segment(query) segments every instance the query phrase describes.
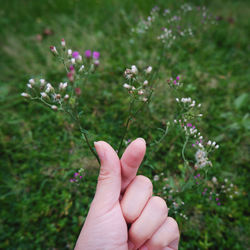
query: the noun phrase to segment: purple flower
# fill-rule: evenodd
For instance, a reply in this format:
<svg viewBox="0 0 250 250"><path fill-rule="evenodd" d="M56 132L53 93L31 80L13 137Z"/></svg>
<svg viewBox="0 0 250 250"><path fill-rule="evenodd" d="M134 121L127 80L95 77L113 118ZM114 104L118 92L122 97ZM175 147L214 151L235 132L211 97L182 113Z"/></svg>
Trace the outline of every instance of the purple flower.
<svg viewBox="0 0 250 250"><path fill-rule="evenodd" d="M192 124L191 123L187 123L187 127L192 127Z"/></svg>
<svg viewBox="0 0 250 250"><path fill-rule="evenodd" d="M216 200L217 201L220 199L217 197Z"/></svg>
<svg viewBox="0 0 250 250"><path fill-rule="evenodd" d="M202 192L203 197L205 194L205 192Z"/></svg>
<svg viewBox="0 0 250 250"><path fill-rule="evenodd" d="M76 177L80 174L76 172L75 174L74 172L74 177Z"/></svg>
<svg viewBox="0 0 250 250"><path fill-rule="evenodd" d="M196 146L194 145L196 144L192 144L192 147Z"/></svg>
<svg viewBox="0 0 250 250"><path fill-rule="evenodd" d="M82 179L82 176L79 176L80 179Z"/></svg>
<svg viewBox="0 0 250 250"><path fill-rule="evenodd" d="M177 81L175 80L174 79L173 84L176 85Z"/></svg>
<svg viewBox="0 0 250 250"><path fill-rule="evenodd" d="M80 54L79 53L78 51L75 51L72 53L72 57L76 59L78 58Z"/></svg>
<svg viewBox="0 0 250 250"><path fill-rule="evenodd" d="M195 129L195 128L194 124L192 128Z"/></svg>
<svg viewBox="0 0 250 250"><path fill-rule="evenodd" d="M219 206L222 204L219 202L216 204Z"/></svg>
<svg viewBox="0 0 250 250"><path fill-rule="evenodd" d="M69 69L71 70L69 71L74 71L74 66L72 65L70 65Z"/></svg>
<svg viewBox="0 0 250 250"><path fill-rule="evenodd" d="M178 75L176 78L177 81L181 79L180 78Z"/></svg>
<svg viewBox="0 0 250 250"><path fill-rule="evenodd" d="M197 174L197 177L200 177L200 174Z"/></svg>
<svg viewBox="0 0 250 250"><path fill-rule="evenodd" d="M100 55L100 53L96 51L94 51L93 54L93 58L97 60L99 59Z"/></svg>
<svg viewBox="0 0 250 250"><path fill-rule="evenodd" d="M91 54L91 50L86 50L85 52L85 56L86 58L90 58L92 53Z"/></svg>

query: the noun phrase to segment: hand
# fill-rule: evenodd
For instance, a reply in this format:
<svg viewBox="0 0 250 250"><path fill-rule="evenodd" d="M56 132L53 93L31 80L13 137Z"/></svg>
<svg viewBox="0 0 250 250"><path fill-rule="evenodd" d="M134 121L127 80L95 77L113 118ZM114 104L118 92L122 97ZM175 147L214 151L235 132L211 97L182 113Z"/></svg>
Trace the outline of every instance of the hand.
<svg viewBox="0 0 250 250"><path fill-rule="evenodd" d="M174 219L168 216L168 210L165 201L161 198L156 196L152 196L153 189L151 181L146 176L136 176L137 171L143 159L146 149L146 145L144 139L138 138L128 146L120 160L111 146L105 142L101 141L95 143L95 147L101 162L100 172L95 196L92 203L84 225L76 244L75 250L125 250L130 249L153 250L164 249L169 250L174 249L178 249L179 235L178 225Z"/></svg>

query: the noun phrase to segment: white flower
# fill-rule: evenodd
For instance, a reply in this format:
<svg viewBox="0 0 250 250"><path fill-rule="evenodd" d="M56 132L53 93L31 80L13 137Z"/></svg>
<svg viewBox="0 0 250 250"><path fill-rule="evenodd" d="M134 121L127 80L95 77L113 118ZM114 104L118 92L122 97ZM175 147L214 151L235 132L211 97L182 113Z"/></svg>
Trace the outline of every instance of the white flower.
<svg viewBox="0 0 250 250"><path fill-rule="evenodd" d="M148 74L150 74L152 70L152 66L150 66L144 71Z"/></svg>
<svg viewBox="0 0 250 250"><path fill-rule="evenodd" d="M82 72L85 67L86 66L82 65L81 66L79 70L79 72Z"/></svg>
<svg viewBox="0 0 250 250"><path fill-rule="evenodd" d="M72 55L72 50L70 49L69 48L67 52L69 57L70 56Z"/></svg>
<svg viewBox="0 0 250 250"><path fill-rule="evenodd" d="M224 180L226 184L228 181L228 179L226 178Z"/></svg>
<svg viewBox="0 0 250 250"><path fill-rule="evenodd" d="M27 93L23 92L22 94L21 92L21 96L26 97L27 98L31 96Z"/></svg>
<svg viewBox="0 0 250 250"><path fill-rule="evenodd" d="M179 102L179 98L176 98L176 101Z"/></svg>
<svg viewBox="0 0 250 250"><path fill-rule="evenodd" d="M213 177L212 180L213 183L217 183L217 178L215 177Z"/></svg>
<svg viewBox="0 0 250 250"><path fill-rule="evenodd" d="M45 79L40 79L40 83L42 87L45 85Z"/></svg>
<svg viewBox="0 0 250 250"><path fill-rule="evenodd" d="M53 105L50 107L54 110L57 110L59 108L57 106Z"/></svg>
<svg viewBox="0 0 250 250"><path fill-rule="evenodd" d="M71 63L73 64L77 63L76 62L75 58L71 58Z"/></svg>
<svg viewBox="0 0 250 250"><path fill-rule="evenodd" d="M47 83L45 92L48 93L53 90L53 88L51 84L49 83Z"/></svg>
<svg viewBox="0 0 250 250"><path fill-rule="evenodd" d="M177 123L177 120L174 120L174 123Z"/></svg>
<svg viewBox="0 0 250 250"><path fill-rule="evenodd" d="M204 115L202 114L197 115L200 117L201 117Z"/></svg>
<svg viewBox="0 0 250 250"><path fill-rule="evenodd" d="M67 82L63 83L61 82L59 85L59 89L62 90L64 90L67 86Z"/></svg>
<svg viewBox="0 0 250 250"><path fill-rule="evenodd" d="M208 146L209 144L209 147L212 143L210 139L207 143Z"/></svg>
<svg viewBox="0 0 250 250"><path fill-rule="evenodd" d="M217 145L216 144L215 149L218 149L219 147L219 145Z"/></svg>
<svg viewBox="0 0 250 250"><path fill-rule="evenodd" d="M153 179L154 181L158 181L159 180L159 176L157 175L155 175Z"/></svg>
<svg viewBox="0 0 250 250"><path fill-rule="evenodd" d="M28 89L29 88L32 88L32 85L31 84L27 84Z"/></svg>
<svg viewBox="0 0 250 250"><path fill-rule="evenodd" d="M146 79L143 83L144 86L148 85L148 81Z"/></svg>
<svg viewBox="0 0 250 250"><path fill-rule="evenodd" d="M64 39L62 39L61 42L61 46L64 47L66 46L66 43Z"/></svg>
<svg viewBox="0 0 250 250"><path fill-rule="evenodd" d="M124 86L123 87L127 89L130 89L132 87L128 84L126 83L122 85Z"/></svg>
<svg viewBox="0 0 250 250"><path fill-rule="evenodd" d="M147 102L148 99L144 97L143 100L145 102Z"/></svg>
<svg viewBox="0 0 250 250"><path fill-rule="evenodd" d="M40 93L43 98L46 98L47 96L48 95L44 92L42 92Z"/></svg>
<svg viewBox="0 0 250 250"><path fill-rule="evenodd" d="M29 80L29 82L32 86L33 85L35 84L35 80L33 78Z"/></svg>
<svg viewBox="0 0 250 250"><path fill-rule="evenodd" d="M77 58L78 63L79 62L82 62L82 56L80 54Z"/></svg>
<svg viewBox="0 0 250 250"><path fill-rule="evenodd" d="M212 144L213 148L216 144L215 140Z"/></svg>
<svg viewBox="0 0 250 250"><path fill-rule="evenodd" d="M69 99L69 95L67 93L64 97L65 100Z"/></svg>
<svg viewBox="0 0 250 250"><path fill-rule="evenodd" d="M144 91L143 90L139 90L138 93L139 95L143 95Z"/></svg>
<svg viewBox="0 0 250 250"><path fill-rule="evenodd" d="M133 74L137 74L138 72L138 70L136 66L134 65L131 66L131 71Z"/></svg>

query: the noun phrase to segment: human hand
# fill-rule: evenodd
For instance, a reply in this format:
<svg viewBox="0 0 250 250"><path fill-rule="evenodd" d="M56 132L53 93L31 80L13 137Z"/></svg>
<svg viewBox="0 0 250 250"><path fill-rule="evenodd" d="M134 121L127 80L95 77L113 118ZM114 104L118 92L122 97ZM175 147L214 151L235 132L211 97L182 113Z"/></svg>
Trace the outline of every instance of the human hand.
<svg viewBox="0 0 250 250"><path fill-rule="evenodd" d="M137 171L143 159L146 149L146 145L144 139L138 138L128 146L120 160L111 146L105 142L101 141L95 143L95 147L101 162L100 172L95 196L90 207L87 217L76 244L75 250L130 250L134 249L147 250L151 250L166 249L164 250L178 249L179 235L178 225L174 219L168 216L168 211L167 206L164 200L157 196L152 196L153 188L151 181L146 176L136 176Z"/></svg>

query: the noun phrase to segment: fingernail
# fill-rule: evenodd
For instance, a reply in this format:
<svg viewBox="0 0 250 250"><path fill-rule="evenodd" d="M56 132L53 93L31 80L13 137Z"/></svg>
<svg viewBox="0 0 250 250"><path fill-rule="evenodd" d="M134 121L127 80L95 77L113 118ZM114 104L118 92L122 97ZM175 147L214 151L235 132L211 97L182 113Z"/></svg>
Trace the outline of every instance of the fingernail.
<svg viewBox="0 0 250 250"><path fill-rule="evenodd" d="M145 145L146 143L144 139L139 137L139 138L136 139L139 140L143 142Z"/></svg>
<svg viewBox="0 0 250 250"><path fill-rule="evenodd" d="M94 142L94 145L96 149L98 155L101 161L103 161L105 158L105 150L104 150L101 142L99 140L98 142Z"/></svg>
<svg viewBox="0 0 250 250"><path fill-rule="evenodd" d="M133 250L134 248L134 244L130 241L128 241L128 248L129 250Z"/></svg>

